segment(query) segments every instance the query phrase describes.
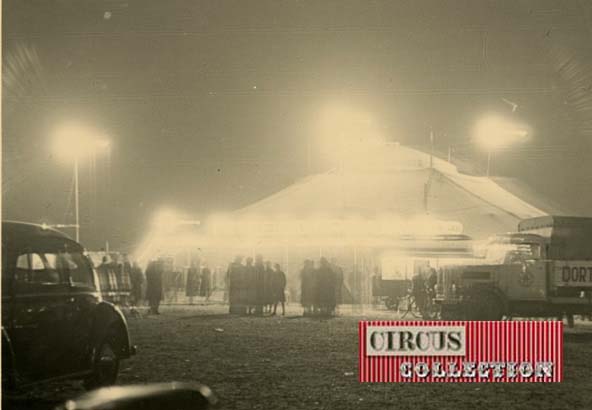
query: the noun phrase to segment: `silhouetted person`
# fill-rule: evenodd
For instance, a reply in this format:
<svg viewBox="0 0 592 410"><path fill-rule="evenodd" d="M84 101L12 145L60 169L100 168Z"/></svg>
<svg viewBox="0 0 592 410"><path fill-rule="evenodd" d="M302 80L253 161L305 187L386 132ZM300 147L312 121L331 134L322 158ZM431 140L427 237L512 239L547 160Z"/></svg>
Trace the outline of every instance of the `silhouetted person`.
<svg viewBox="0 0 592 410"><path fill-rule="evenodd" d="M132 267L129 258L127 254L123 254L122 271L122 281L124 284L124 289L122 290L129 291L130 293L130 297L132 292L131 273L131 269Z"/></svg>
<svg viewBox="0 0 592 410"><path fill-rule="evenodd" d="M146 271L147 290L146 295L150 308L150 312L153 314L159 314L159 306L163 296L162 277L164 269L162 262L156 261L150 262Z"/></svg>
<svg viewBox="0 0 592 410"><path fill-rule="evenodd" d="M253 258L249 257L246 261L246 265L244 269L244 287L242 292L247 314L252 314L256 309L258 293L257 290L256 273L256 269L253 263Z"/></svg>
<svg viewBox="0 0 592 410"><path fill-rule="evenodd" d="M331 269L333 270L335 283L334 282L335 296L335 306L333 309L338 305L342 303L342 292L344 275L343 270L337 263L337 261L334 257L331 261Z"/></svg>
<svg viewBox="0 0 592 410"><path fill-rule="evenodd" d="M132 301L135 305L140 306L142 299L142 288L144 281L144 275L141 268L135 260L132 265L130 274Z"/></svg>
<svg viewBox="0 0 592 410"><path fill-rule="evenodd" d="M189 303L193 305L193 298L199 294L200 279L199 275L199 263L192 259L190 266L187 271L186 286L186 295L189 299Z"/></svg>
<svg viewBox="0 0 592 410"><path fill-rule="evenodd" d="M273 315L276 315L278 303L281 303L282 311L282 316L285 316L285 291L287 282L285 274L281 269L280 264L275 264L275 270L273 271L272 282L272 298L274 302L273 305Z"/></svg>
<svg viewBox="0 0 592 410"><path fill-rule="evenodd" d="M427 297L426 286L426 282L421 272L417 272L412 278L412 294L415 300L416 307L422 312L426 303Z"/></svg>
<svg viewBox="0 0 592 410"><path fill-rule="evenodd" d="M115 280L115 289L117 293L116 299L117 303L121 303L122 292L126 291L127 284L124 276L123 263L118 255L112 253L111 272L112 270Z"/></svg>
<svg viewBox="0 0 592 410"><path fill-rule="evenodd" d="M328 261L325 257L320 258L320 265L317 271L318 279L317 278L318 286L317 285L318 293L318 303L322 314L331 314L335 309L336 304L335 293L335 274Z"/></svg>
<svg viewBox="0 0 592 410"><path fill-rule="evenodd" d="M204 264L204 266L201 273L200 290L200 296L204 297L207 301L208 300L210 295L211 279L211 272L208 266Z"/></svg>
<svg viewBox="0 0 592 410"><path fill-rule="evenodd" d="M311 260L305 260L304 265L302 269L300 274L301 284L301 303L303 307L305 316L313 312L314 296L315 291L314 286L314 262Z"/></svg>
<svg viewBox="0 0 592 410"><path fill-rule="evenodd" d="M255 314L259 315L263 315L263 307L265 303L264 286L265 288L265 267L262 255L257 255L256 257L254 269L255 275L254 281L255 287Z"/></svg>
<svg viewBox="0 0 592 410"><path fill-rule="evenodd" d="M101 291L105 293L115 290L112 282L111 265L107 256L103 256L101 263L97 268L97 272L99 276L100 280Z"/></svg>
<svg viewBox="0 0 592 410"><path fill-rule="evenodd" d="M437 271L428 264L428 268L429 272L426 285L427 285L427 289L428 297L433 298L434 298L436 294L437 276Z"/></svg>
<svg viewBox="0 0 592 410"><path fill-rule="evenodd" d="M266 310L270 312L275 301L274 298L274 287L273 289L274 271L271 261L266 261L265 266L263 282L263 301L264 311Z"/></svg>
<svg viewBox="0 0 592 410"><path fill-rule="evenodd" d="M240 306L240 291L241 283L243 275L244 268L242 264L242 256L236 256L234 262L231 263L227 271L228 285L229 313L244 313L244 306Z"/></svg>

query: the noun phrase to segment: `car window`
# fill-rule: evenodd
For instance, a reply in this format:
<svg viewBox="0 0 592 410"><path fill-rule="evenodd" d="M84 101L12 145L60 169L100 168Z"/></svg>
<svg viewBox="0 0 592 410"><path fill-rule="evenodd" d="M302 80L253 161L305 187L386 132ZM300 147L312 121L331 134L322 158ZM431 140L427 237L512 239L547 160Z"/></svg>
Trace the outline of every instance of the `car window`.
<svg viewBox="0 0 592 410"><path fill-rule="evenodd" d="M16 266L15 274L15 278L17 283L24 282L29 282L31 279L31 273L29 269L29 254L23 254L18 256Z"/></svg>
<svg viewBox="0 0 592 410"><path fill-rule="evenodd" d="M31 252L32 253L22 253L17 257L15 273L15 279L17 284L34 284L49 285L61 283L63 278L60 274L58 270L54 269L47 265L43 255Z"/></svg>
<svg viewBox="0 0 592 410"><path fill-rule="evenodd" d="M57 254L46 254L46 258L49 260L53 260L56 266L68 276L68 274L73 285L92 287L94 288L94 283L93 274L89 262L83 254L78 252L62 252Z"/></svg>

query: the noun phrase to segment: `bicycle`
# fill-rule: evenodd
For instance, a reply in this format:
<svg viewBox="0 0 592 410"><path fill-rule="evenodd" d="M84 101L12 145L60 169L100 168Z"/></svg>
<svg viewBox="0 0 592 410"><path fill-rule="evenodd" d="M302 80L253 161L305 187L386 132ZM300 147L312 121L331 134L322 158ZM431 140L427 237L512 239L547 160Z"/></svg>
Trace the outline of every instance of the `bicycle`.
<svg viewBox="0 0 592 410"><path fill-rule="evenodd" d="M400 298L399 299L398 308L398 312L401 316L402 319L405 319L410 313L414 318L418 318L422 317L421 312L417 304L415 297L410 290L406 295Z"/></svg>
<svg viewBox="0 0 592 410"><path fill-rule="evenodd" d="M415 318L421 318L428 320L436 319L438 315L438 307L433 302L433 298L430 291L426 289L425 299L421 307L419 306L415 296L411 289L410 289L406 295L398 299L398 313L401 314L401 318L404 319L410 314Z"/></svg>

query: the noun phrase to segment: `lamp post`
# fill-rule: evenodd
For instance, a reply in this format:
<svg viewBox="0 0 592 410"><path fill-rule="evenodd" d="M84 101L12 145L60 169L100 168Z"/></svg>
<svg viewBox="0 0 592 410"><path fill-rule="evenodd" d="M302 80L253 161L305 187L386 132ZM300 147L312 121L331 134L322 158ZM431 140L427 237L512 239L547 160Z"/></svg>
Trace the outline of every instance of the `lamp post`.
<svg viewBox="0 0 592 410"><path fill-rule="evenodd" d="M74 159L74 170L75 192L75 238L78 243L80 239L80 234L79 211L79 179L78 166L79 160L77 155Z"/></svg>
<svg viewBox="0 0 592 410"><path fill-rule="evenodd" d="M54 136L54 150L57 156L68 161L73 160L74 184L75 210L75 238L78 243L80 240L80 228L79 183L79 167L80 159L100 150L109 149L110 145L109 141L93 130L74 123L69 123L57 129Z"/></svg>

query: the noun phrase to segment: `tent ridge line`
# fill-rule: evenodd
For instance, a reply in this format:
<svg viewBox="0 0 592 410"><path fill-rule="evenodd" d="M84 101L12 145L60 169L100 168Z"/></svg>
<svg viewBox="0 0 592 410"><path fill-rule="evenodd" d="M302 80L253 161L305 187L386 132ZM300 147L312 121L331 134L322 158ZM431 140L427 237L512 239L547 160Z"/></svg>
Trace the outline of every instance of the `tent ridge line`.
<svg viewBox="0 0 592 410"><path fill-rule="evenodd" d="M512 212L472 192L468 189L464 187L450 178L444 173L436 169L432 169L436 172L446 178L446 180L458 188L472 196L486 203L496 209L500 210L505 213L519 220L524 219ZM491 180L489 180L493 183L508 194L514 197L540 213L545 214L544 212L533 206L527 203L515 195L505 189Z"/></svg>
<svg viewBox="0 0 592 410"><path fill-rule="evenodd" d="M246 213L252 208L262 205L271 201L276 198L282 194L287 192L296 191L301 188L306 183L322 177L326 177L336 170L332 169L328 171L320 174L310 175L297 181L290 186L283 188L276 192L247 206L234 211L233 213L242 214Z"/></svg>

